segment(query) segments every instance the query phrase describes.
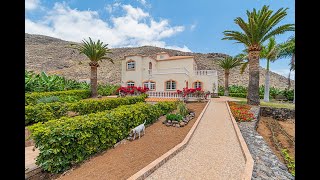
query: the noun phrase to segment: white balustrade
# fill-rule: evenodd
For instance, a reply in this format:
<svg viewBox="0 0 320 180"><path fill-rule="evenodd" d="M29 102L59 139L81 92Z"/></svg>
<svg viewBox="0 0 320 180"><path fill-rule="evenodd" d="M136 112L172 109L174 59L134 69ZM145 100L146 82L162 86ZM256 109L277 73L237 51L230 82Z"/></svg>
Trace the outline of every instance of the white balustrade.
<svg viewBox="0 0 320 180"><path fill-rule="evenodd" d="M195 75L215 75L218 73L214 70L196 70L195 73Z"/></svg>

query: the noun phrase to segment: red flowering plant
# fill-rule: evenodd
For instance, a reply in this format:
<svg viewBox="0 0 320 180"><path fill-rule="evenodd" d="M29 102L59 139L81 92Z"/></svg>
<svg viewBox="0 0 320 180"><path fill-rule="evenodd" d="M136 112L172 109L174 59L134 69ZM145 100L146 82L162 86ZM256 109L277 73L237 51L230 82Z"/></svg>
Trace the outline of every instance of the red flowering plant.
<svg viewBox="0 0 320 180"><path fill-rule="evenodd" d="M191 94L195 95L195 97L199 98L203 97L207 98L207 94L205 93L204 92L201 88L183 88L182 92L181 90L177 90L178 95L179 94L182 94L182 96L184 99L188 98L188 95Z"/></svg>
<svg viewBox="0 0 320 180"><path fill-rule="evenodd" d="M138 95L146 93L149 89L150 88L145 87L141 87L137 86L139 87L133 86L128 86L126 87L121 87L117 89L117 93L118 91L120 96L132 95L130 96L134 95Z"/></svg>
<svg viewBox="0 0 320 180"><path fill-rule="evenodd" d="M236 121L244 122L246 121L250 121L254 119L254 114L251 112L250 111L251 107L249 105L234 103L236 102L228 102L232 113Z"/></svg>

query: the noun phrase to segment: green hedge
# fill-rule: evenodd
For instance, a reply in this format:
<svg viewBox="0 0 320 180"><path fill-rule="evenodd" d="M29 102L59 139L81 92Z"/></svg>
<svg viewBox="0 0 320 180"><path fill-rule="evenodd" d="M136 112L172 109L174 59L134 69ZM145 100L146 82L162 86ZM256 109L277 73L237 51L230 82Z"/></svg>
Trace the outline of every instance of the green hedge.
<svg viewBox="0 0 320 180"><path fill-rule="evenodd" d="M245 93L229 93L229 96L232 97L237 97L246 98L247 96L247 94ZM263 95L259 95L259 98L262 99L265 97ZM224 93L218 93L219 96L224 96Z"/></svg>
<svg viewBox="0 0 320 180"><path fill-rule="evenodd" d="M66 115L67 111L73 111L81 115L93 113L112 109L122 105L134 104L138 102L143 102L146 96L134 96L132 97L127 97L110 99L106 99L96 100L98 99L83 100L73 103L53 102L55 103L41 103L34 105L30 105L25 107L25 125L28 125L39 122L45 122L52 119L56 119Z"/></svg>
<svg viewBox="0 0 320 180"><path fill-rule="evenodd" d="M89 115L79 116L73 118L63 117L61 119L51 120L45 123L38 123L28 127L35 142L35 146L39 149L40 153L36 160L36 164L46 171L53 173L57 173L67 170L73 164L81 162L90 156L113 146L117 142L127 137L130 130L146 120L148 124L155 122L163 113L167 113L176 108L176 102L160 102L155 105L153 105L141 102L131 105L124 105L114 109Z"/></svg>
<svg viewBox="0 0 320 180"><path fill-rule="evenodd" d="M38 92L26 93L25 96L25 105L29 105L36 104L38 99L45 97L56 96L61 100L62 99L69 99L70 97L73 99L79 99L77 100L84 99L90 97L90 93L91 94L89 90L67 90L69 91L64 91L46 92Z"/></svg>

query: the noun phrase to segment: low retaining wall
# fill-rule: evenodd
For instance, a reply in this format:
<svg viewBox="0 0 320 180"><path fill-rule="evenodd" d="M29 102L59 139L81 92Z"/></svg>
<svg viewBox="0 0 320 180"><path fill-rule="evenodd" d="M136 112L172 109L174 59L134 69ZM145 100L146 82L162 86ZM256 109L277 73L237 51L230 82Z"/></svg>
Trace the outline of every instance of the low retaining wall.
<svg viewBox="0 0 320 180"><path fill-rule="evenodd" d="M294 119L295 117L295 110L293 109L282 108L264 107L260 107L260 115L264 117L272 117L273 119L280 120Z"/></svg>

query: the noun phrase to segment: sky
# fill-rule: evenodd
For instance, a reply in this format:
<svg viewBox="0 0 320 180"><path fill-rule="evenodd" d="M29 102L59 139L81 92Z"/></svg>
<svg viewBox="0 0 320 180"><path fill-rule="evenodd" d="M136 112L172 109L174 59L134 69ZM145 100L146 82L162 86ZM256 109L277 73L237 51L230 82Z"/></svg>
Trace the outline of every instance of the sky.
<svg viewBox="0 0 320 180"><path fill-rule="evenodd" d="M247 21L246 10L252 11L254 8L259 9L264 5L269 5L271 9L275 11L281 8L288 8L287 15L279 24L295 24L295 4L294 0L93 0L67 0L61 1L57 0L53 1L49 0L25 0L25 32L32 34L40 34L58 38L69 41L79 42L90 37L94 40L99 39L108 45L109 48L126 47L134 47L148 45L197 53L224 53L233 56L242 52L244 45L228 40L222 40L224 30L232 30L241 31L238 25L233 22L235 18L240 17ZM270 64L270 70L288 77L290 57L287 59L280 59L275 62ZM277 44L286 41L295 32L287 32L284 34L276 36ZM266 68L266 61L261 59L260 65ZM294 79L294 72L291 72L291 78Z"/></svg>

